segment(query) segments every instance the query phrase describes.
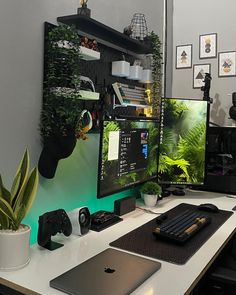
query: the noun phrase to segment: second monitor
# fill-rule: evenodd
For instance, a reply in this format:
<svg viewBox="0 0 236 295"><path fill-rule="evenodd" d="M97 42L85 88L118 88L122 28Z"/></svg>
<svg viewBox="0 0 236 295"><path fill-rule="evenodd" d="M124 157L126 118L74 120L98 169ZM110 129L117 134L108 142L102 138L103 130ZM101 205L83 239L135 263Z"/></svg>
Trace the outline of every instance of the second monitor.
<svg viewBox="0 0 236 295"><path fill-rule="evenodd" d="M203 100L189 99L166 98L162 99L160 129L160 146L159 157L158 174L159 182L168 184L199 185L203 185L205 178L205 168L206 140L208 123L209 109L209 103Z"/></svg>

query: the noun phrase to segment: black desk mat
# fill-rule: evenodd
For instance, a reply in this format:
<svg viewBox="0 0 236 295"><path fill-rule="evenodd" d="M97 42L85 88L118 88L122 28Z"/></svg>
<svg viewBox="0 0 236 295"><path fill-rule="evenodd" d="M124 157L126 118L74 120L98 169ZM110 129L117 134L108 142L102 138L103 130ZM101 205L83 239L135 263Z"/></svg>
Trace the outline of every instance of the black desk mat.
<svg viewBox="0 0 236 295"><path fill-rule="evenodd" d="M110 243L110 246L118 248L142 255L152 258L158 259L177 264L185 264L187 261L213 234L233 213L233 212L221 210L217 213L213 213L207 212L207 213L212 219L210 224L202 229L197 233L193 237L183 244L178 244L168 241L157 239L152 233L153 229L157 226L155 218L147 223L130 232L118 239ZM183 203L179 205L166 212L168 216L168 219L173 217L188 209L197 210L197 206Z"/></svg>

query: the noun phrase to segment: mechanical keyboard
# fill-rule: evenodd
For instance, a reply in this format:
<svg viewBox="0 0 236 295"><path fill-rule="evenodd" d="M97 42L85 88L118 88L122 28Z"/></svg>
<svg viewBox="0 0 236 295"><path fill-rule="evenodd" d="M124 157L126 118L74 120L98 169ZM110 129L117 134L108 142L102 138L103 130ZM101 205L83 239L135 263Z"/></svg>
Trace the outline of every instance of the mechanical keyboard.
<svg viewBox="0 0 236 295"><path fill-rule="evenodd" d="M194 235L201 229L206 225L210 224L211 220L207 213L203 212L195 211L191 210L187 210L179 214L169 220L167 220L153 230L153 234L157 237L164 238L167 240L183 243L185 242Z"/></svg>

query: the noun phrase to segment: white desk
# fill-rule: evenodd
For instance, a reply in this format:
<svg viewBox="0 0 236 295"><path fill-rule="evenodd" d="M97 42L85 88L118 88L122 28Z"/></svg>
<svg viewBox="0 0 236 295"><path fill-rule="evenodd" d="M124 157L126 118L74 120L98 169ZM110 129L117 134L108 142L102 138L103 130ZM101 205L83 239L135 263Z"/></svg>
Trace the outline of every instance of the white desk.
<svg viewBox="0 0 236 295"><path fill-rule="evenodd" d="M73 236L67 238L62 235L56 236L65 246L51 252L36 245L32 246L31 260L28 266L18 271L6 272L0 272L0 277L28 289L43 295L59 295L63 293L49 287L49 281L53 278L61 274L105 249L109 247L109 243L154 218L153 214L146 213L139 209L135 211L125 215L123 221L99 233L91 231L86 235L81 237ZM176 265L163 261L159 260L162 264L162 268L131 294L138 295L182 295L190 292L206 271L235 231L236 223L236 214L233 214L216 232L184 265ZM188 192L186 196L166 198L159 202L157 206L152 210L162 213L183 202L197 205L209 202L217 205L220 209L227 210L231 210L236 204L236 199L232 198L228 198L221 194L197 192ZM36 294L34 293L25 291L26 294Z"/></svg>

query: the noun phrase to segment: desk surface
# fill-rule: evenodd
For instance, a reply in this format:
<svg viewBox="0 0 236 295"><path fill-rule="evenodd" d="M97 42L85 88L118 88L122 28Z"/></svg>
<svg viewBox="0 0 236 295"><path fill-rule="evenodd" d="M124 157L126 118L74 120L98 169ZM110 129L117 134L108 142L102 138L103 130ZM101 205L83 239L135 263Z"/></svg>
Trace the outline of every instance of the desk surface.
<svg viewBox="0 0 236 295"><path fill-rule="evenodd" d="M9 272L0 272L0 277L10 282L21 286L43 295L59 295L63 293L49 287L49 281L54 278L98 253L109 247L109 243L141 225L149 221L155 217L153 214L147 213L137 208L136 210L123 216L125 220L99 233L91 231L86 235L81 237L71 235L68 239L62 235L57 235L57 239L65 245L57 250L51 252L36 245L31 248L31 260L29 264L21 270ZM161 269L157 272L137 289L131 294L138 295L179 295L188 294L200 279L217 256L217 255L235 231L236 223L236 214L233 214L215 233L184 265L177 265L159 260L162 264ZM227 210L231 210L236 204L236 198L228 198L224 195L215 193L203 192L193 192L189 191L184 197L168 197L159 202L157 206L152 210L159 213L162 213L170 209L183 202L197 205L209 202L217 205L220 209ZM145 207L141 201L139 205ZM33 294L29 292L23 291L27 294Z"/></svg>

